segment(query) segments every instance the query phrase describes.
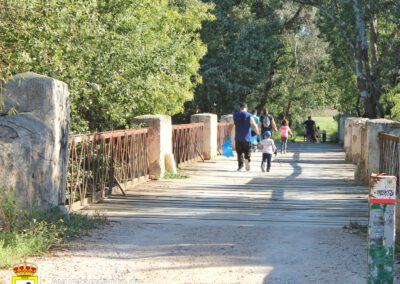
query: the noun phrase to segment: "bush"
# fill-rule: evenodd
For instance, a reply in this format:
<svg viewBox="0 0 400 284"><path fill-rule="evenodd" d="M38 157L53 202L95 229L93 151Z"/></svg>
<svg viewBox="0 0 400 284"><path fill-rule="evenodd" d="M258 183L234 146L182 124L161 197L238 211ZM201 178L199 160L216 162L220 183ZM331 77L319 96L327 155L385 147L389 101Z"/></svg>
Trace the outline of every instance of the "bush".
<svg viewBox="0 0 400 284"><path fill-rule="evenodd" d="M42 213L35 209L29 210L22 210L12 190L8 188L0 187L0 224L2 225L0 229L0 268L12 266L19 259L30 256L38 255L47 251L53 246L72 239L76 237L88 234L91 229L97 228L107 223L106 218L98 214L91 216L75 213L65 216L57 207L45 213Z"/></svg>

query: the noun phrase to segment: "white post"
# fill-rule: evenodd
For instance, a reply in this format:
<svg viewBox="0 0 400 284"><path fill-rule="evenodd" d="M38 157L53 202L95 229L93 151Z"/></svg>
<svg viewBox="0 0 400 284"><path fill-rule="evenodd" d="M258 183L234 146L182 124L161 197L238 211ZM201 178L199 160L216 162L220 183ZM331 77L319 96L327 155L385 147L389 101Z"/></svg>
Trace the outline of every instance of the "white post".
<svg viewBox="0 0 400 284"><path fill-rule="evenodd" d="M351 136L352 141L351 146L352 161L355 165L356 164L361 160L362 154L362 128L365 127L366 121L369 119L363 118L356 118L352 120L352 138Z"/></svg>
<svg viewBox="0 0 400 284"><path fill-rule="evenodd" d="M394 272L395 224L396 190L396 177L392 176L383 176L372 174L370 182L369 207L368 248L368 283L393 283Z"/></svg>
<svg viewBox="0 0 400 284"><path fill-rule="evenodd" d="M175 166L171 164L175 162L172 155L172 125L170 116L160 115L142 115L134 118L133 123L142 125L149 128L149 143L148 147L149 167L149 177L152 179L159 179L163 177L167 166L167 170L176 170Z"/></svg>
<svg viewBox="0 0 400 284"><path fill-rule="evenodd" d="M221 122L225 122L234 123L233 114L229 114L227 115L222 115L221 118ZM235 127L234 125L230 133L230 138L233 148L235 148Z"/></svg>
<svg viewBox="0 0 400 284"><path fill-rule="evenodd" d="M196 114L191 116L191 123L204 123L203 141L204 145L203 154L205 160L209 160L213 158L217 155L218 147L218 138L217 134L218 130L218 123L216 114L205 113L203 114Z"/></svg>
<svg viewBox="0 0 400 284"><path fill-rule="evenodd" d="M350 117L345 119L344 139L344 147L346 155L346 161L351 161L352 157L351 156L351 146L352 139L351 141L352 133L352 119L354 119Z"/></svg>

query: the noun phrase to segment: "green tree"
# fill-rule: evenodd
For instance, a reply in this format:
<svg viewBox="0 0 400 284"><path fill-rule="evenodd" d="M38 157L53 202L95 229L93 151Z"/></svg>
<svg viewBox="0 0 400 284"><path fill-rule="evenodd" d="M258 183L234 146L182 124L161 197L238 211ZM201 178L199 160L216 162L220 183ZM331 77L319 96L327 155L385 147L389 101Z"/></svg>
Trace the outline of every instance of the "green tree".
<svg viewBox="0 0 400 284"><path fill-rule="evenodd" d="M313 23L315 11L312 10L307 12L307 18L304 14L299 30L291 32L289 30L282 39L285 46L285 52L278 62L278 66L275 78L277 82L271 92L275 98L274 101L278 113L287 118L292 119L294 115L305 117L307 112L313 109L319 108L333 103L329 98L327 87L323 81L323 68L328 60L328 56L326 52L327 44L319 38L319 32L317 28Z"/></svg>
<svg viewBox="0 0 400 284"><path fill-rule="evenodd" d="M287 30L296 29L296 24L301 11L297 6L284 5L282 1L254 0L238 1L226 0L213 1L216 7L214 11L217 20L203 24L202 37L208 45L208 53L202 61L201 73L203 80L196 93L196 106L202 111L212 111L220 114L229 113L236 108L240 101L247 101L251 107L255 107L260 110L269 102L270 89L275 85L273 80L277 67L278 61L284 52L284 44L280 38Z"/></svg>
<svg viewBox="0 0 400 284"><path fill-rule="evenodd" d="M132 118L137 115L158 113L172 115L182 111L184 102L192 99L195 87L202 81L198 73L199 61L206 52L206 46L202 43L199 33L202 21L213 19L210 13L212 5L204 3L200 0L161 1L143 0L6 0L0 0L0 49L6 51L1 54L2 78L6 78L11 74L32 71L62 80L68 84L71 96L72 120L72 129L76 131L99 130L128 127Z"/></svg>
<svg viewBox="0 0 400 284"><path fill-rule="evenodd" d="M342 0L333 1L321 0L295 0L301 4L311 5L319 9L319 16L318 25L324 37L330 44L330 53L334 66L345 71L352 70L354 81L358 90L358 95L352 94L362 100L365 115L371 118L382 117L388 112L390 113L390 107L385 110L382 104L382 97L399 83L398 80L400 61L398 54L400 50L399 38L400 16L400 5L399 1L371 0L354 0L350 1ZM346 84L348 88L346 93L350 93L353 88L350 84Z"/></svg>

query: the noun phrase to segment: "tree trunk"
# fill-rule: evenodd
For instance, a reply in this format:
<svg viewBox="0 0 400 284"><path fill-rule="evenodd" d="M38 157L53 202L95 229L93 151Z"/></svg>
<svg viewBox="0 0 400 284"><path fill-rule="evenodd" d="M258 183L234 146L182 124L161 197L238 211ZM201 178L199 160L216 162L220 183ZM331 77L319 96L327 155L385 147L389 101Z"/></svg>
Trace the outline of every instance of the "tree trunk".
<svg viewBox="0 0 400 284"><path fill-rule="evenodd" d="M355 55L356 72L358 89L359 89L361 98L364 102L365 112L366 116L370 118L377 118L379 115L378 111L379 107L379 95L377 91L374 87L374 83L371 76L371 70L369 61L368 46L368 42L366 33L365 22L360 2L359 0L353 0L353 8L356 20L357 37Z"/></svg>
<svg viewBox="0 0 400 284"><path fill-rule="evenodd" d="M272 71L274 72L270 72L270 76L269 80L266 84L264 89L264 93L256 107L257 112L260 113L264 113L262 112L266 105L268 101L268 96L271 89L273 85L272 80L273 74L276 72ZM276 68L272 68L273 71Z"/></svg>

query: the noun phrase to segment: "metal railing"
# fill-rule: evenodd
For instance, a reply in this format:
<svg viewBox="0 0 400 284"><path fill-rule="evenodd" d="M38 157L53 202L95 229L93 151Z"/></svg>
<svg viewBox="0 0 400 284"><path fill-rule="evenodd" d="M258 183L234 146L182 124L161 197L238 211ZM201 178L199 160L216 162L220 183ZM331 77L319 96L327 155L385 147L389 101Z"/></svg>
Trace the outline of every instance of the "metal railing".
<svg viewBox="0 0 400 284"><path fill-rule="evenodd" d="M103 132L92 134L76 135L70 136L69 145L69 159L67 179L67 192L66 203L70 208L79 201L81 206L99 200L107 195L116 184L125 195L122 185L143 179L147 179L148 171L148 129L136 129Z"/></svg>
<svg viewBox="0 0 400 284"><path fill-rule="evenodd" d="M225 141L227 137L229 137L234 125L235 124L226 122L224 123L218 123L218 129L217 133L218 137L218 151L221 155L222 148L222 145Z"/></svg>
<svg viewBox="0 0 400 284"><path fill-rule="evenodd" d="M172 131L173 153L177 165L188 162L195 159L199 158L203 159L202 155L203 153L203 133L204 125L201 123L195 123L191 124L172 125Z"/></svg>
<svg viewBox="0 0 400 284"><path fill-rule="evenodd" d="M380 155L379 168L380 172L389 175L397 176L399 184L399 174L400 166L399 168L400 150L400 137L398 136L383 133L379 133L379 139Z"/></svg>

